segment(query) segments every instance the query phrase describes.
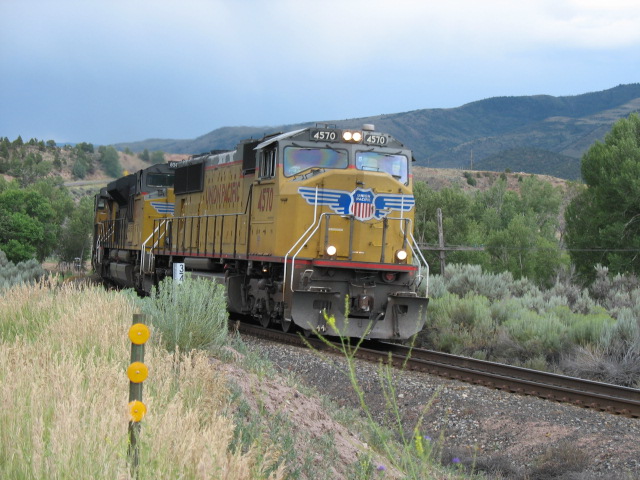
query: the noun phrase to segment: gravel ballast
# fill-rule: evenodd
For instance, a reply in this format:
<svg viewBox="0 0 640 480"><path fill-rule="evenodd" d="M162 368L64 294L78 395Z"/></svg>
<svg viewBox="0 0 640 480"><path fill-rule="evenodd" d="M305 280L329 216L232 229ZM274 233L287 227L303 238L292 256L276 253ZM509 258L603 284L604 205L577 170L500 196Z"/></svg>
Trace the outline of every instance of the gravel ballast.
<svg viewBox="0 0 640 480"><path fill-rule="evenodd" d="M404 429L410 435L421 417L420 434L433 443L445 465L455 457L468 467L486 473L489 478L538 479L640 479L640 419L628 418L531 397L501 391L417 372L395 370L393 372L395 399L400 410ZM346 372L345 361L341 356L288 345L283 345L243 335L243 340L249 348L259 352L273 363L279 371L293 376L305 385L332 399L338 406L358 407L358 401ZM382 423L388 418L385 397L382 392L379 367L372 363L356 360L358 381L366 395L366 402L374 417Z"/></svg>

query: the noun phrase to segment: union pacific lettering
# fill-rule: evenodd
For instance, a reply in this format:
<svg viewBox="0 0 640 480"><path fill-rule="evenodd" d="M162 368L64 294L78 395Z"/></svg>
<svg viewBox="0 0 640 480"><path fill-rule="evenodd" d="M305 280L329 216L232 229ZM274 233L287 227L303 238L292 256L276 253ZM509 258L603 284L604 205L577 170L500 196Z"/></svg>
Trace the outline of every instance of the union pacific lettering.
<svg viewBox="0 0 640 480"><path fill-rule="evenodd" d="M233 181L225 184L218 184L207 187L206 192L207 203L211 205L222 205L227 206L236 203L240 201L240 191L241 185L240 181Z"/></svg>

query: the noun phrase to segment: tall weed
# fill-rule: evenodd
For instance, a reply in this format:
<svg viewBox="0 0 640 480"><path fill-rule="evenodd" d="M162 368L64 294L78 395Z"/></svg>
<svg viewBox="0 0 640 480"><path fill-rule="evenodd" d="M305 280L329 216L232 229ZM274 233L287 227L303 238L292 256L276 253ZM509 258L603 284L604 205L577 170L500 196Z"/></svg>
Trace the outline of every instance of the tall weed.
<svg viewBox="0 0 640 480"><path fill-rule="evenodd" d="M374 465L372 455L362 457L356 478L386 478L385 473L388 469L396 472L392 477L421 480L425 478L466 478L463 471L459 473L438 465L442 458L442 441L432 443L430 438L421 432L423 416L440 394L438 390L424 407L412 429L404 424L398 403L398 393L396 387L397 373L392 365L391 357L386 364L381 362L378 369L379 389L384 396L386 409L383 415L383 426L376 420L366 401L365 389L358 379L355 356L362 343L362 338L353 344L336 325L335 317L325 314L325 319L333 334L339 337L339 347L333 344L320 334L316 332L328 348L336 350L343 355L346 363L346 374L357 397L369 429L367 442L373 451L381 452L391 465ZM467 467L457 463L461 460L456 458L457 462L449 463L448 466L459 466L463 470ZM474 470L473 462L468 468ZM397 475L402 471L402 476ZM348 308L348 296L346 304Z"/></svg>

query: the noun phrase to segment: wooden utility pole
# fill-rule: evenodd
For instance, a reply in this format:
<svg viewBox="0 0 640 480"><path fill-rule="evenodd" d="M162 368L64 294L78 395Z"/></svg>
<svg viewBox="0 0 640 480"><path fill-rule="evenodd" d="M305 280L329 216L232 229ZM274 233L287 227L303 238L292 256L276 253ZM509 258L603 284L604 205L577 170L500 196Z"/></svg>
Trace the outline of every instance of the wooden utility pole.
<svg viewBox="0 0 640 480"><path fill-rule="evenodd" d="M438 235L440 251L439 255L440 261L440 272L442 276L444 276L445 270L445 251L443 227L442 216L442 212L440 208L438 208L437 211L438 231Z"/></svg>
<svg viewBox="0 0 640 480"><path fill-rule="evenodd" d="M437 209L438 237L438 246L432 246L423 243L419 243L418 246L421 250L434 251L439 251L440 269L441 276L445 274L445 256L447 251L484 251L486 247L482 246L475 247L461 246L454 246L446 247L444 241L444 236L442 218L442 212L440 208Z"/></svg>

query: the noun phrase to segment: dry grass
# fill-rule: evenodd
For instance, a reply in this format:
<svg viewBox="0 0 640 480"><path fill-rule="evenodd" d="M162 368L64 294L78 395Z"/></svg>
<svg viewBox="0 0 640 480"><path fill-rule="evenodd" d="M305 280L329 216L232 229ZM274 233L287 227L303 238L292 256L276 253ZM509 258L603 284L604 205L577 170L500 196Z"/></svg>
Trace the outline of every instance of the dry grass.
<svg viewBox="0 0 640 480"><path fill-rule="evenodd" d="M130 357L130 345L127 335L134 308L125 296L90 287L83 288L68 284L57 286L44 282L36 286L18 286L0 296L0 478L92 478L119 479L130 478L127 460L128 436L128 416L127 407L129 383L125 373ZM283 466L272 471L276 459L268 457L266 446L235 451L228 449L235 429L232 420L222 415L229 397L224 376L213 369L204 353L170 354L149 342L146 349L145 363L149 366L150 376L145 382L144 398L149 411L141 425L139 478L222 478L229 479L282 478Z"/></svg>

